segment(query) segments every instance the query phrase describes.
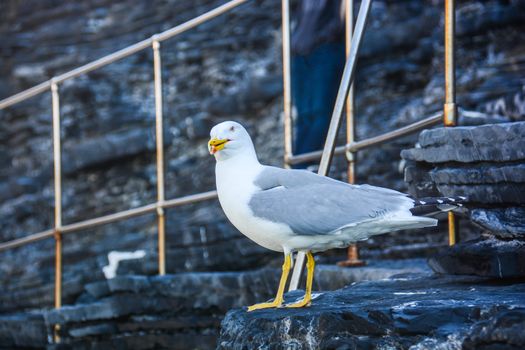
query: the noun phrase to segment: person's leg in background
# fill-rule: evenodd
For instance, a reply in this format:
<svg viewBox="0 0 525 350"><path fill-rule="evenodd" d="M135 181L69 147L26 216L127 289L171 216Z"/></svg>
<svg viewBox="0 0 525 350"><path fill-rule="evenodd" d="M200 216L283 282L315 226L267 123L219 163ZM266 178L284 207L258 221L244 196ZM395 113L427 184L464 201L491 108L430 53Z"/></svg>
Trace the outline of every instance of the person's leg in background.
<svg viewBox="0 0 525 350"><path fill-rule="evenodd" d="M309 149L308 144L308 131L313 118L311 100L313 91L310 71L309 62L309 55L293 55L291 65L292 101L295 107L296 113L296 118L294 122L293 153L298 154L305 153ZM306 164L300 164L293 166L296 168L305 168Z"/></svg>
<svg viewBox="0 0 525 350"><path fill-rule="evenodd" d="M295 125L294 154L300 154L322 149L326 136L345 61L344 44L336 43L329 43L321 45L306 56L299 55L292 57L292 99L297 111L297 116ZM296 168L305 168L318 162L295 165Z"/></svg>

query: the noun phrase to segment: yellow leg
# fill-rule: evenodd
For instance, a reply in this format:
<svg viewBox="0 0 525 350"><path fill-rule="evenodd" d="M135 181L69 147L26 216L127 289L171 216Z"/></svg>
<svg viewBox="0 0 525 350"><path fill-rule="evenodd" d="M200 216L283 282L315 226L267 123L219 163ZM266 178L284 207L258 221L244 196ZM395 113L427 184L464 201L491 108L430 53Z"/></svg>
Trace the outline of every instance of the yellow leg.
<svg viewBox="0 0 525 350"><path fill-rule="evenodd" d="M313 256L311 252L307 252L307 273L306 290L304 298L300 301L296 303L286 305L286 307L293 308L297 308L307 306L309 306L311 302L311 297L313 282L313 278L315 265L315 261Z"/></svg>
<svg viewBox="0 0 525 350"><path fill-rule="evenodd" d="M286 284L291 266L291 254L286 254L285 256L284 263L282 267L282 273L278 289L277 294L275 298L272 302L261 303L253 305L248 308L248 312L260 309L281 307L283 300L283 296Z"/></svg>

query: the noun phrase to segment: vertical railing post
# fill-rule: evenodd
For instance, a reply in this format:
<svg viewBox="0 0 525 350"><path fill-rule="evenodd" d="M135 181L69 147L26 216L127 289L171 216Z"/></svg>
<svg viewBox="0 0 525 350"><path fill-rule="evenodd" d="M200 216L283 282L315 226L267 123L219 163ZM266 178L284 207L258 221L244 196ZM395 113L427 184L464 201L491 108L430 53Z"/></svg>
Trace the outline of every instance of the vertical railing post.
<svg viewBox="0 0 525 350"><path fill-rule="evenodd" d="M155 35L152 39L152 45L154 61L154 79L155 101L156 139L156 157L157 179L157 208L158 230L158 265L159 275L164 275L166 272L165 245L165 214L163 206L165 201L164 186L164 153L163 130L163 113L162 90L162 72L160 50L160 44Z"/></svg>
<svg viewBox="0 0 525 350"><path fill-rule="evenodd" d="M445 36L444 40L445 50L445 93L444 116L444 126L455 126L457 123L457 115L455 77L455 0L445 0L445 17L444 32Z"/></svg>
<svg viewBox="0 0 525 350"><path fill-rule="evenodd" d="M347 119L346 130L346 136L347 144L350 144L355 141L355 127L356 123L354 114L355 104L354 84L352 81L348 95L346 106L346 115ZM350 49L353 32L354 21L353 16L353 8L354 0L345 0L345 39L346 57L348 58L350 53ZM346 153L348 164L347 172L348 182L354 184L356 179L355 176L355 153L348 151Z"/></svg>
<svg viewBox="0 0 525 350"><path fill-rule="evenodd" d="M318 174L323 175L327 175L331 163L341 119L348 95L349 89L354 77L355 70L359 49L367 22L372 0L362 0L356 22L354 34L352 38L350 50L342 76L329 126L321 160L319 167ZM296 263L291 278L289 290L293 290L297 289L304 264L305 256L304 252L297 253Z"/></svg>
<svg viewBox="0 0 525 350"><path fill-rule="evenodd" d="M54 300L55 308L60 308L62 305L62 237L61 233L62 223L62 198L61 175L61 147L60 108L58 86L56 82L52 81L51 85L52 105L53 148L54 170L54 197L55 201L54 214L55 260L55 287ZM55 342L59 342L59 337L58 333L59 329L58 325L54 326L54 338Z"/></svg>
<svg viewBox="0 0 525 350"><path fill-rule="evenodd" d="M288 159L293 155L292 144L293 135L292 124L292 109L291 86L291 64L290 41L290 13L289 0L282 0L282 55L283 77L283 87L284 131L284 164L285 168L289 168Z"/></svg>
<svg viewBox="0 0 525 350"><path fill-rule="evenodd" d="M346 142L348 146L355 141L355 127L356 123L355 118L355 105L354 84L352 81L348 94L346 105ZM350 50L353 32L354 21L353 14L353 0L345 0L345 39L346 57L348 58L350 54ZM338 262L339 266L355 267L356 266L362 266L366 263L359 259L359 251L356 244L353 244L348 247L347 254L347 260L345 261ZM356 154L347 150L346 153L346 157L348 162L347 173L347 179L350 184L354 184L356 180L355 168Z"/></svg>
<svg viewBox="0 0 525 350"><path fill-rule="evenodd" d="M445 0L445 11L444 15L445 19L444 27L445 65L445 93L444 116L444 125L448 127L456 126L457 122L456 87L455 76L455 0ZM449 245L454 245L457 240L457 231L458 229L457 220L453 212L449 210L448 217Z"/></svg>

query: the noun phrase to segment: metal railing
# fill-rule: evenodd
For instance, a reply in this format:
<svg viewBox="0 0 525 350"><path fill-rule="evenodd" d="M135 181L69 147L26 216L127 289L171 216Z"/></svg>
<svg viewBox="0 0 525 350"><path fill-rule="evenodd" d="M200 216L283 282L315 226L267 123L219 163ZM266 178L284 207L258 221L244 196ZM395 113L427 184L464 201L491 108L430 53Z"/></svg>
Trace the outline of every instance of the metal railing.
<svg viewBox="0 0 525 350"><path fill-rule="evenodd" d="M0 101L0 110L8 107L50 90L52 99L54 178L55 207L54 214L54 228L9 241L0 243L0 252L45 239L55 237L55 307L61 307L62 273L62 235L150 213L156 212L158 220L158 266L159 274L164 274L166 270L165 249L165 209L217 198L217 191L210 191L166 200L164 190L163 113L160 43L199 25L241 5L248 0L232 0L191 20L118 51L53 78L31 88ZM157 190L157 202L107 215L66 225L62 225L61 150L59 90L60 83L105 66L145 49L152 47L153 52L155 103ZM358 50L363 34L372 0L362 0L354 32L352 36L352 12L353 0L346 0L347 31L347 60L343 74L325 145L324 150L298 155L292 154L292 109L290 69L290 9L289 0L282 0L283 89L284 105L284 163L286 167L304 162L321 159L319 174L326 176L333 154L345 154L348 161L348 179L352 184L355 180L355 153L363 149L379 145L440 123L444 116L447 126L455 125L456 115L454 88L455 84L453 70L454 0L446 0L446 26L445 30L447 94L444 113L440 112L420 121L384 134L355 142L353 92L351 88L356 65ZM347 114L347 145L335 147L336 138L345 106ZM304 260L299 253L289 289L296 289ZM450 243L455 243L454 217L449 215Z"/></svg>
<svg viewBox="0 0 525 350"><path fill-rule="evenodd" d="M323 151L318 151L300 155L285 153L285 164L294 164L321 158L318 174L327 176L333 154L345 153L348 161L348 181L352 184L355 180L355 153L360 150L386 142L443 122L445 126L455 126L457 119L457 110L455 102L454 50L455 20L454 16L455 8L454 0L445 0L445 84L446 96L443 111L420 121L384 134L357 142L355 140L355 126L353 92L351 93L358 51L366 24L372 0L362 0L358 14L354 30L351 30L353 20L352 16L353 0L346 0L346 28L347 58L330 123L325 144ZM304 265L305 253L298 252L290 283L289 290L297 290ZM342 118L345 102L347 107L347 145L335 147L336 139ZM457 224L453 212L448 212L449 228L449 244L455 244ZM285 132L285 145L291 143L291 116L285 114ZM356 245L349 247L349 264L359 263Z"/></svg>
<svg viewBox="0 0 525 350"><path fill-rule="evenodd" d="M158 224L158 271L162 276L166 271L165 246L165 217L164 210L171 207L212 199L218 197L216 191L212 191L166 200L164 190L163 110L160 43L187 31L228 11L246 2L248 0L232 0L212 10L170 29L77 68L57 76L41 84L0 101L0 110L8 107L50 90L52 99L54 182L54 228L6 242L0 243L0 251L10 249L51 237L55 237L55 307L59 308L62 304L62 235L69 233L102 225L153 212L157 212ZM155 105L157 189L157 201L147 205L103 216L66 225L62 225L62 185L60 119L59 84L79 76L108 65L150 47L153 51L153 58Z"/></svg>

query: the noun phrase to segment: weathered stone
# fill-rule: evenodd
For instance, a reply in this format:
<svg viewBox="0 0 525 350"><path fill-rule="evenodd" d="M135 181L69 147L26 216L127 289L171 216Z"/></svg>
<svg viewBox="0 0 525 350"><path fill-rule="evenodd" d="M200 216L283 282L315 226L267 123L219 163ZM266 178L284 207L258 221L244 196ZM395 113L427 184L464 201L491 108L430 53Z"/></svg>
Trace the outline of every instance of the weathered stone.
<svg viewBox="0 0 525 350"><path fill-rule="evenodd" d="M453 337L457 337L459 348L462 340L469 332L469 327L481 320L492 316L495 310L509 310L519 308L516 317L525 318L525 299L521 296L525 288L524 283L504 286L475 277L427 276L417 276L404 275L387 280L371 282L362 282L336 291L315 294L311 307L299 309L273 309L248 312L244 309L231 310L222 322L221 334L218 345L218 349L259 348L295 348L299 349L320 348L340 349L353 348L377 348L381 345L397 344L397 348L421 348L430 343L426 338L432 335L434 348L446 343ZM513 335L502 339L502 346L511 346L514 339L520 339L522 335ZM286 302L291 302L300 297L300 291L286 294ZM509 327L494 327L498 331L507 331Z"/></svg>
<svg viewBox="0 0 525 350"><path fill-rule="evenodd" d="M490 233L504 239L515 239L513 238L525 239L525 207L509 207L511 208L487 209L474 209L470 211L470 219L475 223L490 231Z"/></svg>
<svg viewBox="0 0 525 350"><path fill-rule="evenodd" d="M91 296L95 298L100 298L104 296L109 295L110 291L107 281L100 281L91 283L85 285L85 291Z"/></svg>
<svg viewBox="0 0 525 350"><path fill-rule="evenodd" d="M523 21L524 17L523 12L525 8L523 3L513 3L512 5L503 7L492 4L482 7L467 7L463 9L457 15L457 20L458 24L456 30L458 35L463 36L472 36L484 30L491 28L499 23L504 23L508 24Z"/></svg>
<svg viewBox="0 0 525 350"><path fill-rule="evenodd" d="M13 348L44 348L47 343L47 334L46 327L43 316L37 313L28 313L24 314L4 315L0 316L0 348L4 349Z"/></svg>
<svg viewBox="0 0 525 350"><path fill-rule="evenodd" d="M177 310L180 306L180 301L172 299L160 297L152 298L145 298L141 295L127 294L120 294L117 296L111 296L91 304L75 306L66 306L60 309L50 311L46 313L46 324L62 324L76 322L82 322L96 320L106 320L134 314L149 312L153 313L168 309Z"/></svg>
<svg viewBox="0 0 525 350"><path fill-rule="evenodd" d="M278 33L280 26L279 4L266 0L255 6L241 6L224 17L219 17L180 36L162 51L165 128L173 138L166 148L166 163L175 165L166 169L167 193L170 197L213 188L213 167L204 159L206 128L219 115L240 120L253 130L261 160L280 165L282 157L282 123L277 123L283 105L278 96L282 88ZM60 85L64 163L64 222L73 222L149 203L155 199L155 173L152 153L130 130L147 130L149 142L154 143L154 101L152 87L151 50L147 50ZM88 6L83 1L64 5L59 2L29 0L22 5L0 3L0 30L5 38L0 45L5 64L0 67L2 98L152 35L173 25L184 22L221 4L221 0L207 0L191 5L172 0L154 6L143 0L128 5L125 0L117 4L102 1ZM360 85L357 104L362 117L357 124L358 138L368 137L421 118L442 102L441 56L442 9L437 5L423 4L419 1L393 2L375 1L371 21L361 53L363 59L356 74ZM458 95L474 110L485 111L487 102L492 104L490 114L517 120L521 115L520 102L522 62L519 58L521 32L519 22L495 13L521 16L517 2L482 3L468 1L458 6L458 14L475 12L476 16L458 16L458 24L470 28L477 16L496 22L501 29L489 32L487 24L475 28L476 38L463 37L467 45L460 45L461 65L458 69ZM52 165L50 103L47 93L1 112L6 127L0 130L0 156L9 165L0 169L2 179L26 174L29 178ZM3 240L20 237L52 226L52 171L48 173L42 186L21 186L7 194L22 203L14 208L8 200L0 206ZM405 189L397 171L397 154L406 142L402 141L362 153L357 164L359 181ZM178 247L171 271L229 269L235 266L234 258L243 244L220 253L230 240L210 247L217 252L207 261L203 258L209 245L192 243L192 248ZM106 246L123 251L122 239L156 229L152 219L148 224L105 227L103 232L119 238L105 239ZM14 264L42 265L42 274L53 275L49 255L23 254L11 258ZM179 229L199 229L198 222L188 223L179 208L175 219L166 226L175 233L169 241L177 241ZM97 248L98 234L83 242L97 251L88 257L102 261L107 253ZM106 148L109 138L129 134L118 140L125 152L120 154ZM81 259L74 259L77 274L89 274L100 267L84 266ZM257 255L239 268L249 268L265 254L260 251ZM208 105L216 107L209 120L201 118ZM35 192L34 200L20 196L21 191ZM135 248L153 251L143 239ZM155 273L154 263L148 261L147 273ZM213 204L208 204L207 216L214 216ZM346 162L341 160L336 171L344 169ZM17 283L15 276L1 283ZM391 237L397 247L403 240ZM415 241L422 232L410 233ZM195 122L188 131L187 118ZM375 241L377 253L383 248ZM28 8L39 8L36 13ZM231 227L220 231L225 234Z"/></svg>
<svg viewBox="0 0 525 350"><path fill-rule="evenodd" d="M282 100L277 97L282 89L279 45L281 19L278 1L264 0L251 7L249 3L183 34L162 48L165 138L166 142L166 198L208 190L214 187L213 167L206 154L206 128L220 116L237 119L251 129L262 162L282 165ZM156 175L154 161L154 109L151 50L145 51L60 85L62 129L64 156L64 223L70 223L150 203L156 199ZM41 0L18 2L0 2L0 57L0 93L3 98L199 15L221 4L224 0L203 0L196 3L172 0L159 3L146 0L99 1L90 3ZM397 2L376 0L360 58L356 79L359 83L356 106L360 116L356 129L358 140L378 134L423 118L442 104L442 9L438 3L427 4L417 0ZM457 76L458 101L469 108L517 121L524 117L523 78L522 4L518 1L481 2L469 0L458 4L458 26L461 30ZM50 94L46 93L1 112L0 145L0 180L10 188L0 188L0 242L52 227L53 198ZM168 272L253 269L271 260L273 256L245 239L227 223L215 201L198 206L182 207L167 211ZM83 285L103 278L101 271L110 250L133 251L144 248L148 257L139 261L127 261L119 265L119 273L134 272L157 274L154 216L147 216L64 237L64 303L82 302L90 305L111 294L106 281L77 300ZM0 262L0 310L53 307L53 244L51 240L4 253ZM64 348L132 348L214 347L214 332L205 326L173 334L132 334L124 338L101 339L64 339ZM411 146L413 138L406 138L375 149L365 150L357 157L358 181L405 190L398 172L399 149ZM400 257L426 254L445 242L445 235L436 229L378 237L361 245L368 256L381 257L385 254ZM255 286L245 293L242 302L253 302L273 295L279 268L272 273L245 277L239 281ZM331 286L352 280L337 270L315 278ZM354 278L374 278L392 271L355 270ZM347 166L344 157L334 161L333 175L341 177ZM224 284L237 288L234 278L207 279L228 291ZM200 304L214 309L221 300L199 295ZM235 293L227 292L220 310L237 301ZM187 290L209 286L187 279ZM116 139L122 153L113 149L109 141ZM142 290L133 282L121 289ZM11 179L20 176L31 180L19 183ZM359 338L348 336L348 342L361 342ZM215 113L202 112L212 105ZM395 340L384 341L385 345L397 344ZM408 347L400 339L398 347Z"/></svg>
<svg viewBox="0 0 525 350"><path fill-rule="evenodd" d="M207 111L215 115L227 116L238 115L259 108L267 102L281 94L282 90L282 76L264 76L262 77L254 77L249 80L234 93L218 97L211 99L206 107Z"/></svg>
<svg viewBox="0 0 525 350"><path fill-rule="evenodd" d="M406 159L417 161L423 161L431 163L453 162L463 162L467 163L485 161L501 162L510 161L525 160L525 122L495 124L471 127L440 128L424 131L420 134L419 143L421 147L402 151L401 156Z"/></svg>
<svg viewBox="0 0 525 350"><path fill-rule="evenodd" d="M193 314L191 315L183 315L179 316L175 315L168 316L164 315L139 315L130 317L126 322L117 322L118 332L128 332L151 331L159 332L160 331L167 331L174 332L190 328L211 328L218 329L223 315L199 315Z"/></svg>
<svg viewBox="0 0 525 350"><path fill-rule="evenodd" d="M458 275L475 275L503 279L525 277L525 242L519 241L503 241L492 238L490 239L460 243L442 250L436 255L429 259L429 265L435 272Z"/></svg>
<svg viewBox="0 0 525 350"><path fill-rule="evenodd" d="M113 323L101 323L99 324L72 328L68 329L68 333L74 338L79 338L92 336L97 335L105 335L112 334L116 333L117 329L116 325Z"/></svg>
<svg viewBox="0 0 525 350"><path fill-rule="evenodd" d="M51 307L54 303L54 289L53 276L44 274L41 276L32 276L34 280L10 281L5 284L3 289L0 293L1 297L0 310L3 312L13 312L14 310L33 309L37 309L45 307ZM64 273L63 288L62 298L64 303L72 303L83 290L84 284L94 279L102 278L101 274L97 274L93 273L90 278L81 274L81 272L75 271L73 276L68 273ZM16 282L22 282L19 286Z"/></svg>
<svg viewBox="0 0 525 350"><path fill-rule="evenodd" d="M525 163L520 161L523 150L522 145L525 141L525 122L495 124L472 127L443 128L422 132L419 139L421 147L403 151L402 156L413 163L405 169L405 178L408 182L411 194L418 196L423 190L436 188L441 196L466 196L470 203L504 205L525 203Z"/></svg>
<svg viewBox="0 0 525 350"><path fill-rule="evenodd" d="M6 316L0 319L0 339L14 339L18 339L19 327L35 318L44 333L44 340L51 337L51 332L54 324L60 324L61 345L51 346L51 348L89 348L87 344L116 344L120 341L125 342L129 348L142 348L132 342L140 333L149 339L154 343L147 345L153 348L167 335L184 338L187 334L205 335L203 343L195 347L209 349L216 338L222 317L231 307L242 307L273 296L279 280L280 268L267 268L257 270L238 272L185 273L160 276L118 276L114 279L88 284L83 295L77 304L39 312L35 316L29 315ZM369 266L353 269L342 268L320 264L316 272L316 289L323 290L337 289L356 281L388 278L399 273L420 272L430 272L423 260L380 261L372 262ZM27 331L32 329L30 324Z"/></svg>
<svg viewBox="0 0 525 350"><path fill-rule="evenodd" d="M218 239L215 241L211 240L204 243L206 244L185 242L177 247L167 248L166 253L166 257L169 264L167 267L167 272L174 273L185 271L235 270L239 270L253 268L265 263L278 255L270 252L250 241L239 233L234 231L238 235L231 240L226 233L222 240ZM120 262L117 271L119 275L137 274L152 275L158 273L157 252L149 250L144 258L139 259L127 260ZM177 239L184 238L180 236L173 239Z"/></svg>
<svg viewBox="0 0 525 350"><path fill-rule="evenodd" d="M94 138L74 144L64 150L62 162L63 164L62 168L65 174L71 174L85 168L99 165L116 160L139 154L146 151L151 151L155 149L155 143L153 130L133 129L102 136L98 138ZM164 138L165 145L169 143L169 139L167 133Z"/></svg>
<svg viewBox="0 0 525 350"><path fill-rule="evenodd" d="M189 116L185 121L187 126L185 130L186 134L189 139L193 140L201 138L208 138L211 129L215 124L215 122L208 113L201 113L191 118Z"/></svg>
<svg viewBox="0 0 525 350"><path fill-rule="evenodd" d="M107 281L108 286L111 293L125 292L138 293L149 290L151 286L150 282L147 276L117 276L108 280Z"/></svg>
<svg viewBox="0 0 525 350"><path fill-rule="evenodd" d="M513 121L512 119L506 116L483 113L478 111L473 111L467 110L460 108L458 117L457 126L474 126L488 124L508 123Z"/></svg>
<svg viewBox="0 0 525 350"><path fill-rule="evenodd" d="M435 197L440 196L435 184L432 180L430 173L432 167L425 163L421 163L417 165L412 164L405 167L404 172L404 181L407 183L410 194L417 198L430 197Z"/></svg>
<svg viewBox="0 0 525 350"><path fill-rule="evenodd" d="M522 331L525 329L525 311L522 307L515 310L504 310L498 313L486 320L481 321L475 324L472 328L464 341L463 346L463 350L496 350L501 349L516 350L525 348L525 332Z"/></svg>
<svg viewBox="0 0 525 350"><path fill-rule="evenodd" d="M442 184L486 184L509 183L525 183L525 163L521 164L503 164L505 165L481 163L483 164L469 166L468 168L463 167L459 168L452 168L448 167L442 168L436 168L429 173L434 183L438 184L438 186Z"/></svg>
<svg viewBox="0 0 525 350"><path fill-rule="evenodd" d="M525 203L525 183L515 183L509 182L509 183L465 185L443 184L438 184L437 187L440 193L444 196L463 196L467 197L469 202L473 203L496 204L504 204L513 205Z"/></svg>
<svg viewBox="0 0 525 350"><path fill-rule="evenodd" d="M82 350L105 349L118 349L163 350L211 349L215 349L216 339L216 334L197 334L189 329L186 333L168 334L156 334L152 333L148 334L140 333L128 334L124 336L98 340L93 339L87 340L64 339L60 344L48 345L45 349L54 350Z"/></svg>

